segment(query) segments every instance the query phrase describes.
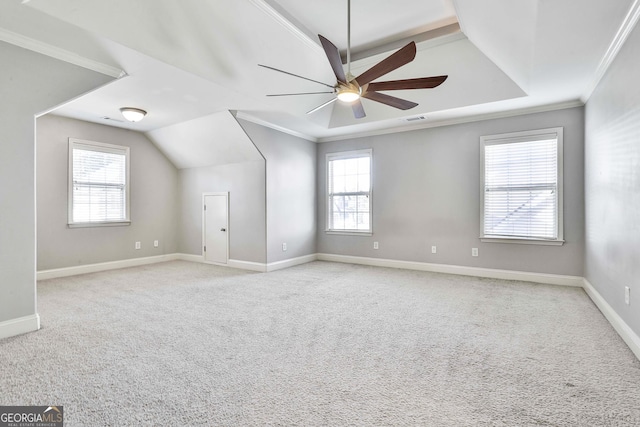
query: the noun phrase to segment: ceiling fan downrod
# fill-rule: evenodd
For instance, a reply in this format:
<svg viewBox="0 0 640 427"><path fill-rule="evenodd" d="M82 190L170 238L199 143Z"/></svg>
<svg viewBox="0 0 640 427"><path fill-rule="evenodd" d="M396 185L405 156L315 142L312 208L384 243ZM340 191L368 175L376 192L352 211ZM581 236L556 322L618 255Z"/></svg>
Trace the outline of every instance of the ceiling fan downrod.
<svg viewBox="0 0 640 427"><path fill-rule="evenodd" d="M351 61L350 47L351 27L351 9L350 5L352 0L347 0L348 11L347 12L347 68L347 77L350 81L353 78L351 74L351 67L350 69Z"/></svg>

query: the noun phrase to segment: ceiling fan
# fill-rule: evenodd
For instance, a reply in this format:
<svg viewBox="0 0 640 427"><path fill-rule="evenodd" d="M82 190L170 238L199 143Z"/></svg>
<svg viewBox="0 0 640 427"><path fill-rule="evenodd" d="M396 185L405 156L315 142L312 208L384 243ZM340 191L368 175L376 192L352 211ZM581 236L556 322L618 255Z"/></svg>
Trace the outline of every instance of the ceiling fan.
<svg viewBox="0 0 640 427"><path fill-rule="evenodd" d="M275 94L266 96L291 96L332 93L337 96L306 113L310 114L338 100L350 104L356 119L366 117L361 97L403 110L407 110L419 105L413 102L385 94L379 91L435 88L441 84L447 79L448 75L378 82L373 81L396 69L413 61L416 54L416 44L412 41L399 50L355 78L350 71L351 66L350 39L350 0L348 0L347 57L347 73L345 73L338 48L322 35L318 35L323 48L337 80L335 85L331 85L272 67L265 65L257 64L262 67L303 79L329 87L332 91L297 93Z"/></svg>

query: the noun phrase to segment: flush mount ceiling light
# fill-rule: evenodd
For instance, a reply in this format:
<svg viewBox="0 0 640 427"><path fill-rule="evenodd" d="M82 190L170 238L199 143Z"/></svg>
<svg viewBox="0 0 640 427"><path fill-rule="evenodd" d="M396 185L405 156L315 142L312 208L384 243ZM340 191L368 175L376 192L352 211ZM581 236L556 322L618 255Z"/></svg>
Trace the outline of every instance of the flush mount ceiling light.
<svg viewBox="0 0 640 427"><path fill-rule="evenodd" d="M141 120L146 116L147 112L141 109L130 107L122 107L124 108L120 108L120 110L123 116L129 121L133 122L137 122Z"/></svg>

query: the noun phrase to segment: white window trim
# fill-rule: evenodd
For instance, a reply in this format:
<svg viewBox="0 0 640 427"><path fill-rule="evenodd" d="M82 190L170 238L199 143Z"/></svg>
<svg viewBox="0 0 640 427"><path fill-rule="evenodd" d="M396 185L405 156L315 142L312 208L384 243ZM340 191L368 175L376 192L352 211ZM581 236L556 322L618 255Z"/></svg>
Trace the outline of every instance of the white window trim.
<svg viewBox="0 0 640 427"><path fill-rule="evenodd" d="M371 148L340 152L327 153L325 161L326 178L325 183L325 200L326 204L325 227L325 233L329 235L373 236L373 233L373 174L373 150ZM329 182L330 178L329 171L329 160L335 160L361 157L366 154L369 158L370 165L369 206L369 230L338 230L329 228L331 211L331 207L329 199Z"/></svg>
<svg viewBox="0 0 640 427"><path fill-rule="evenodd" d="M116 226L125 226L131 224L130 215L130 148L126 146L122 146L92 141L73 138L69 138L68 159L68 228ZM89 150L120 154L125 153L125 177L126 181L125 186L125 210L126 218L123 220L99 222L73 222L73 148L85 148Z"/></svg>
<svg viewBox="0 0 640 427"><path fill-rule="evenodd" d="M495 135L481 136L480 141L480 238L481 242L494 243L508 243L538 245L548 245L559 246L564 243L563 206L563 127L515 132ZM557 160L558 164L557 177L557 192L556 196L557 204L557 213L558 235L557 239L515 238L507 237L485 236L484 231L485 161L485 153L484 146L489 145L529 141L546 138L554 136L557 140Z"/></svg>

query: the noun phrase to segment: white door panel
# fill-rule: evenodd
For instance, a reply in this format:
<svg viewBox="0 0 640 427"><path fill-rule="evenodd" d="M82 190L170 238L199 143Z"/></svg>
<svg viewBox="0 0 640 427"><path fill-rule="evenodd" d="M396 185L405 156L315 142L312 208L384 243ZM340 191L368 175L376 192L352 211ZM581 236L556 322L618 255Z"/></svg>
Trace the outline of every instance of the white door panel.
<svg viewBox="0 0 640 427"><path fill-rule="evenodd" d="M228 260L228 194L220 195L204 195L204 253L205 261L226 264Z"/></svg>

